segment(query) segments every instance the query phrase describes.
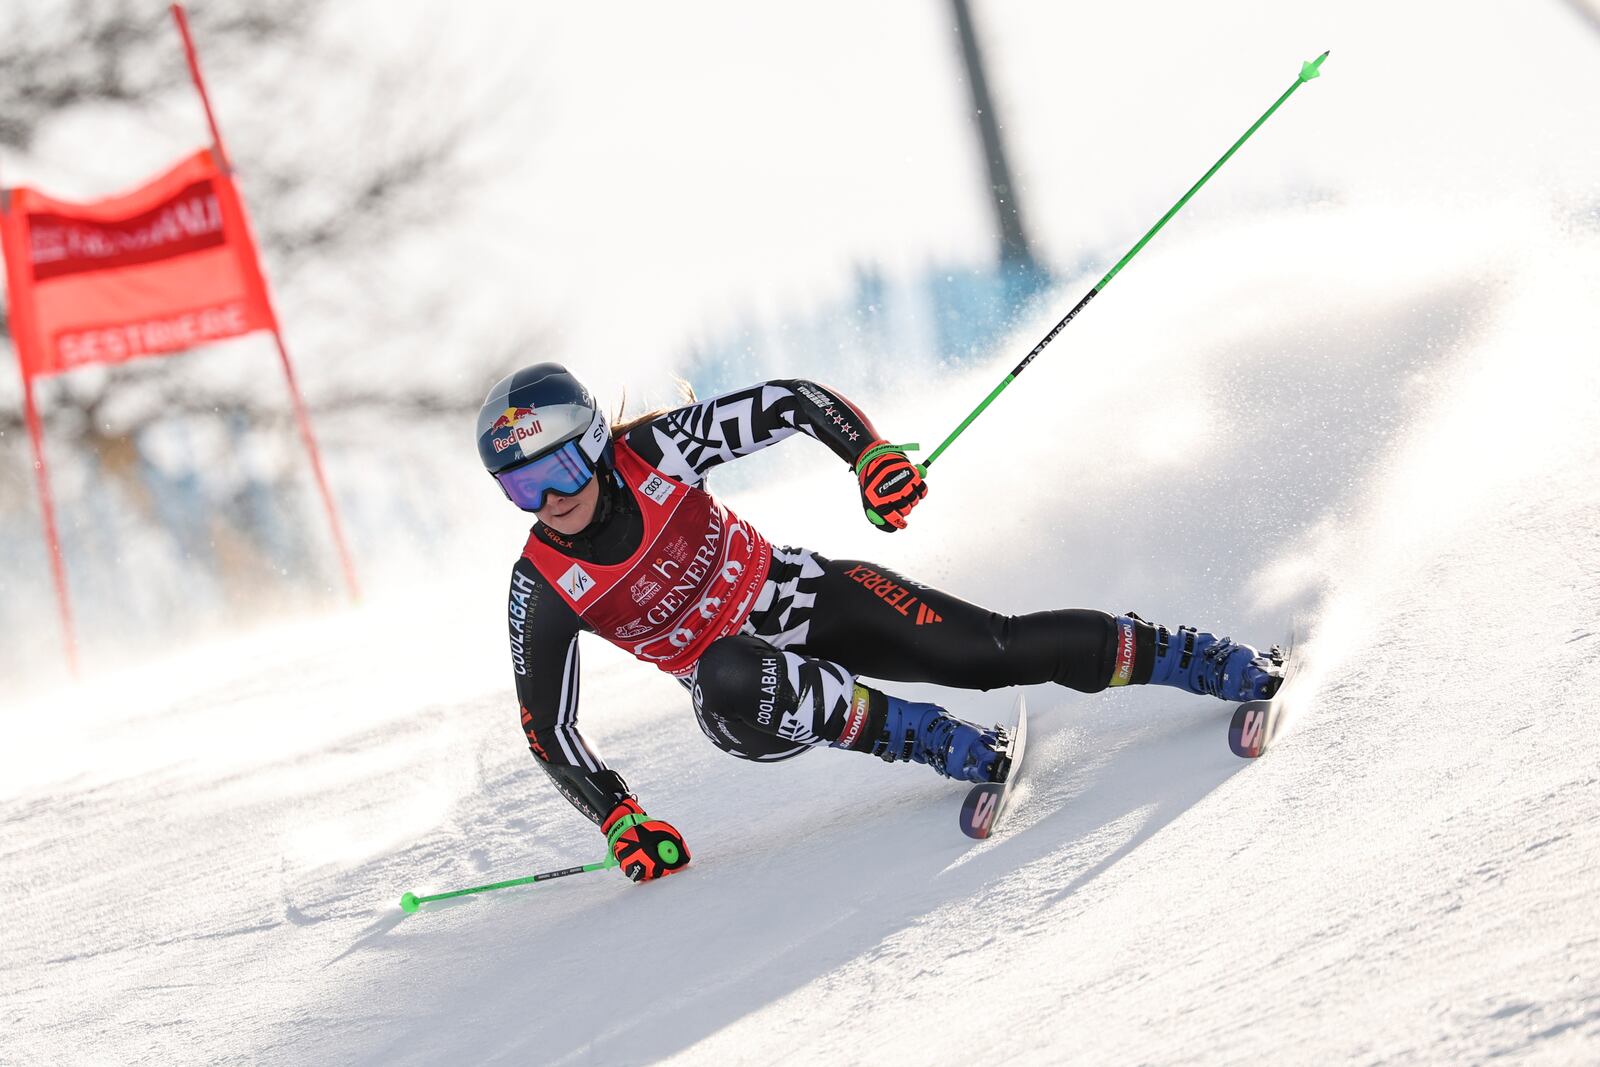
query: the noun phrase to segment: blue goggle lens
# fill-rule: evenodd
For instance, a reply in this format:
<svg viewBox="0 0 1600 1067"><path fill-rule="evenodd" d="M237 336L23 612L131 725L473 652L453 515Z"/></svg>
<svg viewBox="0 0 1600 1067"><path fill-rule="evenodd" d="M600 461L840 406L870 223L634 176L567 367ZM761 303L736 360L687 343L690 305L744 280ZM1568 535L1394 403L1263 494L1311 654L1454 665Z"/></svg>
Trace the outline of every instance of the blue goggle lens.
<svg viewBox="0 0 1600 1067"><path fill-rule="evenodd" d="M543 508L548 492L571 495L585 487L594 476L594 470L580 450L577 441L571 441L552 452L496 474L496 478L511 501L523 510L535 512Z"/></svg>

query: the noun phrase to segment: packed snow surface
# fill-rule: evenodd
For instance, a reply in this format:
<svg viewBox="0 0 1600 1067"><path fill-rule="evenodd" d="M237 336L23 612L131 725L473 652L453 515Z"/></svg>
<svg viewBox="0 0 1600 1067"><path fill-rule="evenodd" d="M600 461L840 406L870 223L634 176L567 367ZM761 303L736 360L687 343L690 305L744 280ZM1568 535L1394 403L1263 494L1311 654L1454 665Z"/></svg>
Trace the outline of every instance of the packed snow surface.
<svg viewBox="0 0 1600 1067"><path fill-rule="evenodd" d="M406 917L397 899L598 860L603 840L548 784L522 743L503 642L503 578L517 543L488 546L489 561L342 615L211 645L167 662L37 697L9 715L1 765L0 1061L9 1062L971 1062L977 1056L1024 1062L1590 1061L1600 1055L1600 788L1594 696L1600 679L1600 364L1595 361L1597 238L1510 207L1469 231L1419 209L1401 218L1331 206L1191 233L1100 299L931 472L933 490L906 532L886 539L860 519L850 478L816 445L799 437L742 464L774 475L730 483L729 497L774 539L872 559L1007 611L1089 605L1276 642L1298 628L1308 656L1305 706L1266 759L1247 765L1226 750L1226 705L1158 688L1092 695L1034 686L1030 770L1013 819L995 839L974 844L957 832L961 790L919 768L824 749L777 766L741 763L707 743L675 683L599 644L586 642L583 728L651 810L685 832L695 860L680 876L638 887L609 870L435 905ZM1011 352L900 398L859 397L891 433L936 435L1010 364ZM980 720L1004 716L1011 695L942 693L955 709ZM1400 224L1417 235L1370 273L1368 252Z"/></svg>

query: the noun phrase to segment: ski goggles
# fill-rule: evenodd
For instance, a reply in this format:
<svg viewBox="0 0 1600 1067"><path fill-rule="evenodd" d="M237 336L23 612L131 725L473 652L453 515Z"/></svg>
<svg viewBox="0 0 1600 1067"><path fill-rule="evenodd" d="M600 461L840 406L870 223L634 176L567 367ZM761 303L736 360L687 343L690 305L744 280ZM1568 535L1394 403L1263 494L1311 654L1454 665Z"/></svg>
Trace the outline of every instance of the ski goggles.
<svg viewBox="0 0 1600 1067"><path fill-rule="evenodd" d="M494 475L508 498L522 510L536 512L544 507L547 495L552 492L565 496L571 495L583 489L594 477L594 468L579 447L579 441L570 441L553 451L524 462Z"/></svg>

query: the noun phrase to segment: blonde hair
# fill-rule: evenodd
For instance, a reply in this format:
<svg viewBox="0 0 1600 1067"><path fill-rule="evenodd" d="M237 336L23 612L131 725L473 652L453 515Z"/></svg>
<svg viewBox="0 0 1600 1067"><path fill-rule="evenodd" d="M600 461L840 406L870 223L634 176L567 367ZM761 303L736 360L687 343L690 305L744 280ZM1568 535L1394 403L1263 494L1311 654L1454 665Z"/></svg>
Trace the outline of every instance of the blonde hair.
<svg viewBox="0 0 1600 1067"><path fill-rule="evenodd" d="M637 427L668 413L677 407L695 403L697 399L694 389L688 381L674 374L673 379L679 393L681 404L673 406L661 406L631 417L624 417L627 400L626 388L623 390L614 416L611 421L611 434L614 439L621 437Z"/></svg>

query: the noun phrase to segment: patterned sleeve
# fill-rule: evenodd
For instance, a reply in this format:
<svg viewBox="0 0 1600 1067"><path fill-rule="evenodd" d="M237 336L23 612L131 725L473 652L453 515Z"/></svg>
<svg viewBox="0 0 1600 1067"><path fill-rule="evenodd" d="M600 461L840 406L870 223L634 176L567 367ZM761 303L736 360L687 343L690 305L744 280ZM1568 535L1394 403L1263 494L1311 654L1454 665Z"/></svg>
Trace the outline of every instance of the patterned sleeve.
<svg viewBox="0 0 1600 1067"><path fill-rule="evenodd" d="M578 616L526 559L519 559L513 569L508 605L512 658L522 725L529 747L563 796L592 821L600 823L628 793L625 782L596 755L577 728L579 686L578 637L583 625Z"/></svg>
<svg viewBox="0 0 1600 1067"><path fill-rule="evenodd" d="M627 442L641 457L679 481L698 486L708 470L729 460L758 451L800 432L821 442L850 466L878 436L868 417L836 391L807 379L770 381L673 410L628 432Z"/></svg>

